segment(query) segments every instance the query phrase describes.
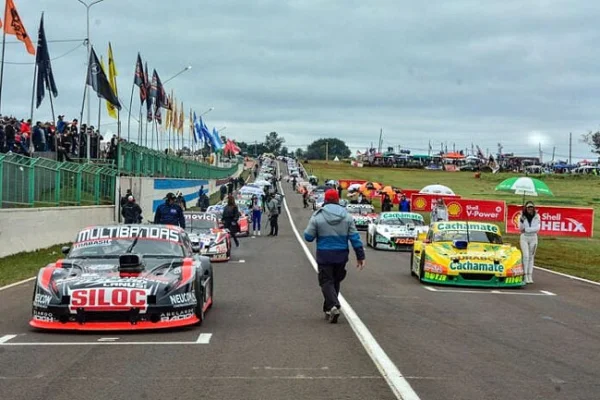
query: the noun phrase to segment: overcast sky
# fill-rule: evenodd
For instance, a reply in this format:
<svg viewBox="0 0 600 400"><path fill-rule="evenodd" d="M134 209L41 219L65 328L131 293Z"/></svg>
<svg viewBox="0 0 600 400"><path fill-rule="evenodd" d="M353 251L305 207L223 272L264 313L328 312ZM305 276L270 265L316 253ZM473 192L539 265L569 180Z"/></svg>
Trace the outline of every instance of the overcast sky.
<svg viewBox="0 0 600 400"><path fill-rule="evenodd" d="M580 142L582 132L599 129L600 95L600 27L600 2L585 0L505 0L500 2L467 0L431 0L424 2L397 0L293 0L224 0L212 1L106 0L91 8L91 42L106 59L108 41L112 42L118 73L119 95L128 109L137 52L166 80L189 64L194 68L164 85L197 114L214 107L205 117L209 128L227 126L224 135L242 141L262 140L268 131L278 131L292 150L324 136L344 139L354 152L378 141L379 129L383 128L384 147L401 145L418 153L426 152L430 139L436 151L442 142L463 149L474 143L495 152L500 140L505 151L537 156L539 142L548 160L555 145L558 159L568 156L568 135L573 132L573 158L592 157L588 146ZM86 34L86 8L75 0L14 0L29 33L35 42L41 11L45 11L46 34L49 40L81 39L77 42L49 43L52 58L74 51L52 62L60 95L55 101L56 114L66 114L68 119L79 118L86 71L86 49L80 45ZM2 113L29 116L33 65L5 64ZM34 62L21 43L6 44L6 62ZM34 120L50 118L48 97L35 113ZM103 130L117 131L102 105ZM94 94L92 105L92 124L97 126L98 102ZM122 133L126 138L128 112L122 109ZM139 97L136 89L133 102L134 117L138 119ZM137 132L137 122L132 120L132 132Z"/></svg>

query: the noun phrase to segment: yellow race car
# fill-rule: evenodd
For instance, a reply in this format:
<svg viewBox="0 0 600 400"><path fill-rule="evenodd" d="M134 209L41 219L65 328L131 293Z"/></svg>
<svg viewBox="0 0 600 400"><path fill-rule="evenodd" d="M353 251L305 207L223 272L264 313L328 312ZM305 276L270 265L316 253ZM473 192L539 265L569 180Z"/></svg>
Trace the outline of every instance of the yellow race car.
<svg viewBox="0 0 600 400"><path fill-rule="evenodd" d="M411 275L416 276L421 282L447 285L489 287L520 287L525 285L521 251L509 244L503 244L500 230L497 225L488 223L457 221L443 221L432 223L427 234L420 235L414 244L414 248L411 254Z"/></svg>

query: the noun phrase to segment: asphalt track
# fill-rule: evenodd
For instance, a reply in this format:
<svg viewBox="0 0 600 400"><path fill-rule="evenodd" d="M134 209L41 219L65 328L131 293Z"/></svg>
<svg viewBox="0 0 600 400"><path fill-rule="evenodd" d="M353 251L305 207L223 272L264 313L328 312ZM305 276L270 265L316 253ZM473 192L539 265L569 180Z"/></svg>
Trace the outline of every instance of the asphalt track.
<svg viewBox="0 0 600 400"><path fill-rule="evenodd" d="M262 399L394 399L393 394L343 316L338 325L324 323L321 313L322 302L315 274L293 234L286 214L280 217L280 237L244 238L234 253L234 262L215 266L215 303L202 327L151 333L76 334L34 332L28 327L32 282L0 291L0 343L0 383L0 399ZM525 289L493 293L489 290L464 292L436 287L426 288L409 275L408 255L367 249L367 268L356 272L351 261L342 293L421 399L483 400L488 399L600 399L600 287L538 271L534 272L536 283ZM302 232L312 212L302 209L300 196L292 193L288 184L284 183L287 201L298 229Z"/></svg>

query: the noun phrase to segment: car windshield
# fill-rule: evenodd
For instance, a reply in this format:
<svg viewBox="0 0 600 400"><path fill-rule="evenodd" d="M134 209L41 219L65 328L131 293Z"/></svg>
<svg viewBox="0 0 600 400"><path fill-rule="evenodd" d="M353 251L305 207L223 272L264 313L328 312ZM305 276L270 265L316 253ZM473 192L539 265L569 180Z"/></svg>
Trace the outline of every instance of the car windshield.
<svg viewBox="0 0 600 400"><path fill-rule="evenodd" d="M347 207L347 211L352 214L367 214L373 212L373 209L369 208L357 207Z"/></svg>
<svg viewBox="0 0 600 400"><path fill-rule="evenodd" d="M467 235L467 230L445 230L443 231L435 232L433 235L433 242L452 242L458 240L480 243L501 244L503 243L501 236L495 233L476 230L470 230Z"/></svg>
<svg viewBox="0 0 600 400"><path fill-rule="evenodd" d="M188 232L192 232L209 231L209 230L217 227L216 220L210 219L194 219L186 221L186 226L185 230Z"/></svg>
<svg viewBox="0 0 600 400"><path fill-rule="evenodd" d="M412 224L416 226L421 226L425 225L423 220L408 218L406 217L402 218L398 217L396 218L389 218L381 219L380 222L381 225L389 225L398 226Z"/></svg>
<svg viewBox="0 0 600 400"><path fill-rule="evenodd" d="M133 243L135 238L116 239L93 241L79 243L75 243L69 253L68 258L102 258L117 257L127 252ZM139 238L132 251L137 254L144 255L174 256L179 257L185 256L183 250L181 243L164 240L145 239Z"/></svg>
<svg viewBox="0 0 600 400"><path fill-rule="evenodd" d="M134 225L121 225L108 227L92 227L79 232L69 253L67 258L112 258L128 252L139 254L144 256L167 257L184 257L184 250L182 242L181 231L177 229L171 229L166 227L149 225L138 226Z"/></svg>

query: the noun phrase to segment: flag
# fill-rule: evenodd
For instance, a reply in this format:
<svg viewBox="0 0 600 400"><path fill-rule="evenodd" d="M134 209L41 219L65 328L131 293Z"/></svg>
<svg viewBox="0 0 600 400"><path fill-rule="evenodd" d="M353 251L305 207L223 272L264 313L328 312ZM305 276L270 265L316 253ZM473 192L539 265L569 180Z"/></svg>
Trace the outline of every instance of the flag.
<svg viewBox="0 0 600 400"><path fill-rule="evenodd" d="M140 53L138 53L134 78L134 84L138 86L140 91L140 101L143 105L148 95L147 90L146 75L144 74L144 70L142 61Z"/></svg>
<svg viewBox="0 0 600 400"><path fill-rule="evenodd" d="M168 108L166 113L165 124L165 129L167 129L168 130L170 126L172 118L172 110ZM172 95L168 95L167 100L169 104L171 102L170 97Z"/></svg>
<svg viewBox="0 0 600 400"><path fill-rule="evenodd" d="M111 43L109 41L108 54L108 69L109 81L111 88L115 94L118 99L118 92L116 80L116 76L118 75L115 64L112 49ZM107 101L107 107L108 113L112 118L116 119L118 118L116 108L111 104Z"/></svg>
<svg viewBox="0 0 600 400"><path fill-rule="evenodd" d="M38 34L38 39L36 56L37 74L36 83L37 81L36 90L36 108L39 108L45 96L45 89L49 90L56 99L58 92L54 78L51 63L44 27L44 16L42 12Z"/></svg>
<svg viewBox="0 0 600 400"><path fill-rule="evenodd" d="M161 109L166 103L164 90L161 83L160 79L156 70L153 70L153 75L151 88L150 92L150 96L153 100L155 110L154 115L155 118L159 124L162 124Z"/></svg>
<svg viewBox="0 0 600 400"><path fill-rule="evenodd" d="M87 78L86 84L91 86L96 92L99 98L103 98L115 106L118 110L122 109L118 98L113 91L106 75L102 69L101 64L92 46L89 60Z"/></svg>
<svg viewBox="0 0 600 400"><path fill-rule="evenodd" d="M193 117L194 131L195 141L200 141L200 145L203 147L205 143L203 139L202 128L199 120L198 120L195 112L193 112Z"/></svg>
<svg viewBox="0 0 600 400"><path fill-rule="evenodd" d="M189 120L189 132L192 139L193 137L194 142L197 143L197 138L194 131L194 126L192 114L192 110L190 107Z"/></svg>
<svg viewBox="0 0 600 400"><path fill-rule="evenodd" d="M24 43L26 47L28 53L35 55L36 53L35 49L31 40L17 11L13 0L6 0L5 11L5 23L4 32L7 34L11 34L16 36L18 40Z"/></svg>
<svg viewBox="0 0 600 400"><path fill-rule="evenodd" d="M173 99L173 114L171 122L171 126L170 127L174 130L172 131L176 131L178 124L178 114L177 103L175 99Z"/></svg>
<svg viewBox="0 0 600 400"><path fill-rule="evenodd" d="M185 121L184 106L182 101L181 106L179 120L179 124L178 128L180 136L181 135L183 135L184 129L184 119Z"/></svg>
<svg viewBox="0 0 600 400"><path fill-rule="evenodd" d="M153 100L151 91L152 85L152 84L149 79L147 61L145 64L144 78L145 82L146 103L147 107L147 122L152 122L153 120L152 103Z"/></svg>
<svg viewBox="0 0 600 400"><path fill-rule="evenodd" d="M215 139L215 147L217 151L223 149L223 144L219 135L218 132L214 126L213 128L213 133L212 131L213 136Z"/></svg>

